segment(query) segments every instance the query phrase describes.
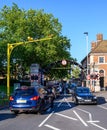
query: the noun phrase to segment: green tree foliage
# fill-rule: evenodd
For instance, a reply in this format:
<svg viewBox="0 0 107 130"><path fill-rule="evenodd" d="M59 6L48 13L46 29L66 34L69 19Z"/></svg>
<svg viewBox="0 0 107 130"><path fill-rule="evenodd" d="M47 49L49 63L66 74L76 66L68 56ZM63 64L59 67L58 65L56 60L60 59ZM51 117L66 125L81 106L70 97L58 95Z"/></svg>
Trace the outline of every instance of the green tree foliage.
<svg viewBox="0 0 107 130"><path fill-rule="evenodd" d="M14 43L22 42L26 41L28 36L32 37L34 39L39 39L47 37L51 35L53 35L53 39L51 40L46 41L42 41L35 43L24 44L16 47L13 51L11 55L11 62L12 64L14 60L12 59L16 59L17 64L20 64L25 68L29 67L32 63L37 63L41 65L41 67L43 67L54 61L64 59L70 59L71 57L69 50L71 46L70 44L70 40L66 37L62 35L61 30L62 32L62 27L61 22L60 24L57 18L56 18L51 14L45 13L44 10L31 10L33 9L28 10L20 9L14 2L12 6L13 7L4 6L2 10L1 8L0 15L0 61L4 61L1 63L6 63L7 51L7 43Z"/></svg>
<svg viewBox="0 0 107 130"><path fill-rule="evenodd" d="M81 69L77 67L73 67L72 73L72 77L79 78L80 70Z"/></svg>

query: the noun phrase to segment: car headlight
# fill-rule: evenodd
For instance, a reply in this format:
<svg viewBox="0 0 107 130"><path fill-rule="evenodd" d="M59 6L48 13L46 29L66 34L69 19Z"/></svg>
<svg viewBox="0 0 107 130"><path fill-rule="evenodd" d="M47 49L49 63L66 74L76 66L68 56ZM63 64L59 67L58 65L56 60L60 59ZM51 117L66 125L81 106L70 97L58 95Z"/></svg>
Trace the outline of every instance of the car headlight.
<svg viewBox="0 0 107 130"><path fill-rule="evenodd" d="M77 96L77 99L82 99L82 97Z"/></svg>
<svg viewBox="0 0 107 130"><path fill-rule="evenodd" d="M94 95L93 99L97 99L96 95L95 97Z"/></svg>

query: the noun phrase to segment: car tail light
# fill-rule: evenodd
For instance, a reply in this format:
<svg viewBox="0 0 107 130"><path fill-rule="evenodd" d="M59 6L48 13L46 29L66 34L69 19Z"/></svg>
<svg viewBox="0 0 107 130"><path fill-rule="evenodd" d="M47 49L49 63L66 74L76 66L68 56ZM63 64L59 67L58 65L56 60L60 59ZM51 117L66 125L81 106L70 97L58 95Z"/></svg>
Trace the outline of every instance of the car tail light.
<svg viewBox="0 0 107 130"><path fill-rule="evenodd" d="M35 96L30 99L31 100L38 100L39 96Z"/></svg>
<svg viewBox="0 0 107 130"><path fill-rule="evenodd" d="M11 101L13 101L14 99L11 95L9 99Z"/></svg>

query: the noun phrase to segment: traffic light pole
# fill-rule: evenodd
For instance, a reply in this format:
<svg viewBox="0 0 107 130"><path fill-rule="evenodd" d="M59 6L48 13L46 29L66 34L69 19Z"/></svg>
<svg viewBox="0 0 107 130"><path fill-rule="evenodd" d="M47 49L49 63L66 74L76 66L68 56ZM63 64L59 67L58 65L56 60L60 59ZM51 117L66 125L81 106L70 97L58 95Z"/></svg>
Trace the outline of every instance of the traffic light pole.
<svg viewBox="0 0 107 130"><path fill-rule="evenodd" d="M29 41L22 42L16 43L11 43L13 44L8 43L7 46L7 95L9 98L10 94L10 60L11 54L14 48L20 45L30 43L42 41L46 41L52 39L52 37L50 37L39 39L33 40L32 38L28 37L28 39Z"/></svg>

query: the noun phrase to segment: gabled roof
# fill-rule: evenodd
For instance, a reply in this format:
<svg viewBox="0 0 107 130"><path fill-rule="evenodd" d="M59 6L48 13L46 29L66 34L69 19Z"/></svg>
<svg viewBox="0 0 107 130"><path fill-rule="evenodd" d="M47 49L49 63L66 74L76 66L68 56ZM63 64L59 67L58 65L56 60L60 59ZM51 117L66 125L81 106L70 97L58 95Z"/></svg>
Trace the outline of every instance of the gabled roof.
<svg viewBox="0 0 107 130"><path fill-rule="evenodd" d="M103 41L98 42L95 48L93 50L92 49L90 53L107 53L107 40L103 40Z"/></svg>
<svg viewBox="0 0 107 130"><path fill-rule="evenodd" d="M107 40L103 40L99 42L98 42L95 48L88 53L89 56L91 53L107 53ZM87 57L86 55L81 62L82 63Z"/></svg>

